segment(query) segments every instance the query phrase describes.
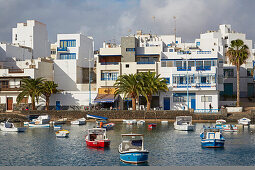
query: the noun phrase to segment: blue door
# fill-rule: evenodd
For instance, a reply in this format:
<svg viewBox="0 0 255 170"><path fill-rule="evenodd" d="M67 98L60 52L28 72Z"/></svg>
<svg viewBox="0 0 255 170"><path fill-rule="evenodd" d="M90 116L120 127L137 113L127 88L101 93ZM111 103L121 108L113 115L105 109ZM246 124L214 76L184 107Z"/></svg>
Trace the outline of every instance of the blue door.
<svg viewBox="0 0 255 170"><path fill-rule="evenodd" d="M191 99L191 108L195 110L196 108L196 99Z"/></svg>
<svg viewBox="0 0 255 170"><path fill-rule="evenodd" d="M233 94L233 83L224 83L224 94L230 96L234 95Z"/></svg>
<svg viewBox="0 0 255 170"><path fill-rule="evenodd" d="M56 101L56 110L60 110L60 101Z"/></svg>
<svg viewBox="0 0 255 170"><path fill-rule="evenodd" d="M170 98L168 97L164 97L164 110L170 110Z"/></svg>

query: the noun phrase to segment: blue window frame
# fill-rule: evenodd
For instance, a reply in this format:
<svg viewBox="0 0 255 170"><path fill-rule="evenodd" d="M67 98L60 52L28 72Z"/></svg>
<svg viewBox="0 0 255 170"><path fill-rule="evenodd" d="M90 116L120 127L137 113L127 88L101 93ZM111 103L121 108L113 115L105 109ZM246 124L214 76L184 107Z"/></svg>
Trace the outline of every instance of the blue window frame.
<svg viewBox="0 0 255 170"><path fill-rule="evenodd" d="M117 80L118 74L118 72L108 72L106 73L101 73L101 81L113 81Z"/></svg>
<svg viewBox="0 0 255 170"><path fill-rule="evenodd" d="M135 51L135 48L126 48L126 51Z"/></svg>
<svg viewBox="0 0 255 170"><path fill-rule="evenodd" d="M170 84L170 78L163 78L166 80L166 84Z"/></svg>
<svg viewBox="0 0 255 170"><path fill-rule="evenodd" d="M196 45L199 46L200 46L200 42L196 42Z"/></svg>
<svg viewBox="0 0 255 170"><path fill-rule="evenodd" d="M61 48L68 47L76 47L76 40L60 40L60 46Z"/></svg>
<svg viewBox="0 0 255 170"><path fill-rule="evenodd" d="M62 53L61 55L60 53L60 58L61 60L70 59L76 59L76 53Z"/></svg>

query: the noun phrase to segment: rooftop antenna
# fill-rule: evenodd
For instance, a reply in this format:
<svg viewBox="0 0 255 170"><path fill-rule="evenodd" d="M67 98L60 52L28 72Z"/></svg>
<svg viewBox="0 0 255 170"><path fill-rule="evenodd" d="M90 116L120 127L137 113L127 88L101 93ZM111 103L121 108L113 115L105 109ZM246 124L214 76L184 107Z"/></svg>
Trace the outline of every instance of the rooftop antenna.
<svg viewBox="0 0 255 170"><path fill-rule="evenodd" d="M174 22L174 29L175 41L174 43L176 44L176 16L173 16Z"/></svg>

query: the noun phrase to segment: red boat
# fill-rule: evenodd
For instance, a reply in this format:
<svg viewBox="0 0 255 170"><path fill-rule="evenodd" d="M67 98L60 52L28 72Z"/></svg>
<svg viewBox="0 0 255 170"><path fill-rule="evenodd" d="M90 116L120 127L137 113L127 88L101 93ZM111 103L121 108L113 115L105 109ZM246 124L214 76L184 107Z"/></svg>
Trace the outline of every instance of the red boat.
<svg viewBox="0 0 255 170"><path fill-rule="evenodd" d="M151 129L156 127L156 124L154 123L152 123L148 125L148 128L152 128Z"/></svg>
<svg viewBox="0 0 255 170"><path fill-rule="evenodd" d="M110 145L110 141L106 136L106 129L102 128L95 128L91 129L88 129L88 134L85 138L85 139L87 146L94 147L100 147L98 148L107 147Z"/></svg>

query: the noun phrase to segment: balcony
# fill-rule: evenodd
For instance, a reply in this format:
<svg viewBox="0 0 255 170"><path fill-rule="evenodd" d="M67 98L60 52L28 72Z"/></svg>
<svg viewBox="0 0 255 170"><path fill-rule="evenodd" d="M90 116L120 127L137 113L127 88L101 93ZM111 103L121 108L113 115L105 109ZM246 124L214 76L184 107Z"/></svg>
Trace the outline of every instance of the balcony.
<svg viewBox="0 0 255 170"><path fill-rule="evenodd" d="M211 51L197 51L197 54L211 54Z"/></svg>
<svg viewBox="0 0 255 170"><path fill-rule="evenodd" d="M9 69L9 71L8 69L9 73L24 73L24 69Z"/></svg>
<svg viewBox="0 0 255 170"><path fill-rule="evenodd" d="M118 65L120 63L118 62L102 62L99 64L104 65Z"/></svg>
<svg viewBox="0 0 255 170"><path fill-rule="evenodd" d="M57 51L63 52L67 52L67 47L57 47Z"/></svg>
<svg viewBox="0 0 255 170"><path fill-rule="evenodd" d="M19 91L20 87L19 85L0 85L0 91Z"/></svg>
<svg viewBox="0 0 255 170"><path fill-rule="evenodd" d="M188 88L211 88L216 87L216 84L214 83L192 83L188 85ZM183 83L184 84L173 84L173 87L176 88L187 88L187 84Z"/></svg>
<svg viewBox="0 0 255 170"><path fill-rule="evenodd" d="M144 62L140 61L136 63L139 64L155 64L155 61L148 61Z"/></svg>
<svg viewBox="0 0 255 170"><path fill-rule="evenodd" d="M211 70L211 66L196 66L196 71L207 71Z"/></svg>
<svg viewBox="0 0 255 170"><path fill-rule="evenodd" d="M191 71L191 67L185 68L187 67L177 67L177 71Z"/></svg>

